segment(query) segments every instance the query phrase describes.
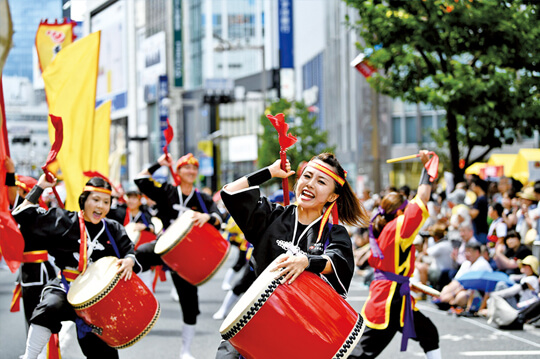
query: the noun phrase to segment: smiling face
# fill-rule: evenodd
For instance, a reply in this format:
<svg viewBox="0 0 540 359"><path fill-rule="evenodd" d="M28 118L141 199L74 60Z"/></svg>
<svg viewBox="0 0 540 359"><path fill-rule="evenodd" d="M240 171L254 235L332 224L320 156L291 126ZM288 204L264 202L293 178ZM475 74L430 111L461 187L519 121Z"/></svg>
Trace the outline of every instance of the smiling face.
<svg viewBox="0 0 540 359"><path fill-rule="evenodd" d="M334 193L336 184L334 180L329 176L313 167L308 163L302 174L298 180L296 188L296 195L298 206L302 207L305 209L312 209L321 211L326 203L334 201L337 199L338 195ZM329 168L334 171L337 169L331 167L327 164L319 160L312 161Z"/></svg>
<svg viewBox="0 0 540 359"><path fill-rule="evenodd" d="M84 204L84 220L95 224L99 223L108 213L110 209L111 199L111 195L103 193L97 192L91 192Z"/></svg>
<svg viewBox="0 0 540 359"><path fill-rule="evenodd" d="M180 177L182 182L191 184L195 183L196 180L198 175L198 168L196 165L190 164L185 164L178 169L178 174Z"/></svg>
<svg viewBox="0 0 540 359"><path fill-rule="evenodd" d="M132 211L138 210L141 204L141 196L137 194L130 194L128 195L127 196L126 203L128 208Z"/></svg>

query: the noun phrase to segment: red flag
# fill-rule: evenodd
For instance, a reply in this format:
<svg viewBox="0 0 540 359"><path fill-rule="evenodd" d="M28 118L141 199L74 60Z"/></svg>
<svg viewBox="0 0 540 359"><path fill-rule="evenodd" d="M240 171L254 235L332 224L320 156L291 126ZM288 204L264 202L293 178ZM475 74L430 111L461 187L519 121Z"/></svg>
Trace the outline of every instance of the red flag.
<svg viewBox="0 0 540 359"><path fill-rule="evenodd" d="M377 69L372 66L370 62L366 59L366 56L362 53L361 53L351 62L351 66L355 67L363 76L367 78L371 77L373 73L377 72Z"/></svg>
<svg viewBox="0 0 540 359"><path fill-rule="evenodd" d="M172 140L174 136L174 134L172 126L171 126L168 117L167 120L167 127L164 131L164 136L166 140L166 146L168 146ZM166 147L164 147L164 151L166 154L167 150Z"/></svg>
<svg viewBox="0 0 540 359"><path fill-rule="evenodd" d="M285 121L283 113L280 113L275 116L268 114L267 117L276 129L278 133L279 138L280 150L281 168L286 171L286 150L296 142L297 138L291 134L287 133L289 126ZM288 178L283 178L282 181L284 204L287 205L289 204L289 193Z"/></svg>
<svg viewBox="0 0 540 359"><path fill-rule="evenodd" d="M51 118L51 122L55 130L55 139L47 158L45 165L41 168L47 172L49 171L45 168L55 160L62 145L63 141L63 127L62 118L49 114L50 118Z"/></svg>
<svg viewBox="0 0 540 359"><path fill-rule="evenodd" d="M425 165L426 170L428 174L430 177L430 181L432 182L438 177L439 157L433 152L430 153L433 155Z"/></svg>
<svg viewBox="0 0 540 359"><path fill-rule="evenodd" d="M19 230L18 225L12 216L9 212L0 211L0 247L5 261L12 273L15 273L23 259L24 245L24 240Z"/></svg>

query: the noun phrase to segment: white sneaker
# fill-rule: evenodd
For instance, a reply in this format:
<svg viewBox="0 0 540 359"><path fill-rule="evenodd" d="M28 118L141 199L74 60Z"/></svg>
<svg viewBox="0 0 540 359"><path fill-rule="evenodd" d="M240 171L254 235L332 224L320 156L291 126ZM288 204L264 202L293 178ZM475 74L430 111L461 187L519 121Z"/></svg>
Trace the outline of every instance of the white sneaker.
<svg viewBox="0 0 540 359"><path fill-rule="evenodd" d="M213 319L216 320L223 320L225 317L225 313L221 312L223 311L218 310L217 312L213 314Z"/></svg>
<svg viewBox="0 0 540 359"><path fill-rule="evenodd" d="M173 285L173 289L172 287L170 295L172 300L176 302L179 302L179 298L178 293L176 290L176 289Z"/></svg>
<svg viewBox="0 0 540 359"><path fill-rule="evenodd" d="M185 353L181 354L180 359L195 359L195 357L194 357L188 352L189 353Z"/></svg>

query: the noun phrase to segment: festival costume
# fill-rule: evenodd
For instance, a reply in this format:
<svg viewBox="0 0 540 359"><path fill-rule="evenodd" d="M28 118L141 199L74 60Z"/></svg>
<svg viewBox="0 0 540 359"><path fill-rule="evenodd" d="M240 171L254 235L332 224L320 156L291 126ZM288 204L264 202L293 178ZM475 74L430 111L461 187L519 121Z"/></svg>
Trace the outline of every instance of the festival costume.
<svg viewBox="0 0 540 359"><path fill-rule="evenodd" d="M46 210L35 205L31 205L21 209L15 208L13 215L17 222L31 234L44 239L48 251L55 259L55 264L61 271L61 276L49 281L44 288L41 301L37 306L30 320L31 325L47 328L53 333L58 333L61 328L61 321L69 320L74 321L78 324L79 343L84 354L89 358L118 358L117 350L110 347L97 336L93 334L83 333L88 328L84 326L81 319L77 317L74 310L67 300L66 293L69 289L69 285L78 275L81 269L105 256L115 256L119 258L125 258L130 257L135 261L134 272L138 272L140 268L135 258L133 245L122 226L114 220L104 219L97 224L93 224L82 220L82 211L78 213L56 208ZM84 228L87 242L87 249L80 246L82 228Z"/></svg>
<svg viewBox="0 0 540 359"><path fill-rule="evenodd" d="M221 215L217 206L210 196L204 193L201 193L194 188L190 194L186 196L181 191L180 186L177 187L167 183L162 184L153 180L150 176L141 176L135 179L135 183L142 192L155 202L158 210L158 216L161 220L165 231L181 214L190 209L196 211L210 214L212 223L212 218L218 218L218 224L214 226L219 229L222 219ZM198 300L198 288L179 276L175 273L171 271L171 276L179 296L180 305L182 310L184 323L190 325L196 324L197 315L200 314ZM137 250L137 257L143 267L143 270L147 270L152 266L164 264L160 256L154 252L156 241L142 245Z"/></svg>

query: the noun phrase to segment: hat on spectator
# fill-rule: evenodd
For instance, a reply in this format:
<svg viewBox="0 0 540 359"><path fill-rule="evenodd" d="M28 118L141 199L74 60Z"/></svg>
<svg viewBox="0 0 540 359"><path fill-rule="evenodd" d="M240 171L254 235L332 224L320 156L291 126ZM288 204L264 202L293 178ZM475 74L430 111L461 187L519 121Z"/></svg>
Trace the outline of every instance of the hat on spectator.
<svg viewBox="0 0 540 359"><path fill-rule="evenodd" d="M461 189L456 189L449 195L447 200L457 205L461 204L465 204L466 192L465 190Z"/></svg>
<svg viewBox="0 0 540 359"><path fill-rule="evenodd" d="M517 193L517 197L528 200L532 201L536 201L536 197L534 192L534 188L532 187L526 187L522 189L522 191Z"/></svg>
<svg viewBox="0 0 540 359"><path fill-rule="evenodd" d="M444 224L438 223L437 223L432 226L431 227L429 231L431 236L439 238L443 238L446 234L447 228Z"/></svg>
<svg viewBox="0 0 540 359"><path fill-rule="evenodd" d="M521 259L520 267L520 269L522 265L529 265L531 268L534 274L539 275L538 269L539 271L539 263L538 259L534 256L533 255L529 255L522 260Z"/></svg>
<svg viewBox="0 0 540 359"><path fill-rule="evenodd" d="M413 242L413 245L419 245L423 244L424 240L424 238L420 235L418 234L415 238Z"/></svg>

